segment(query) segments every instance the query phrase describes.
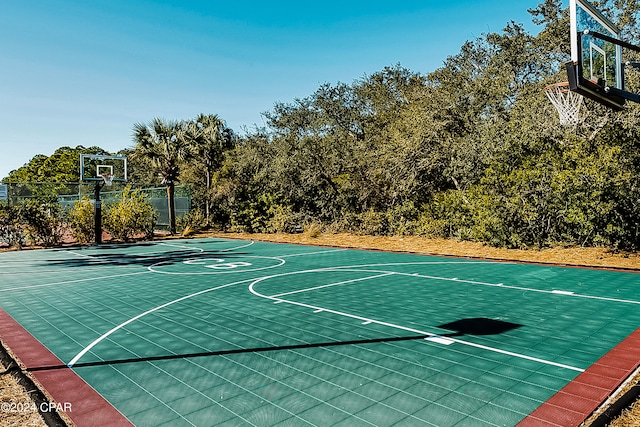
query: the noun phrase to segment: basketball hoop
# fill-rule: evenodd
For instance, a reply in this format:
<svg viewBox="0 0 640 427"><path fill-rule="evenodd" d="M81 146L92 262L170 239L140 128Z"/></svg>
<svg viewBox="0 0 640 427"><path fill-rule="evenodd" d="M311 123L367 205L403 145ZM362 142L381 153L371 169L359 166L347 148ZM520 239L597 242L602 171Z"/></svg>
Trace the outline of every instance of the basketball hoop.
<svg viewBox="0 0 640 427"><path fill-rule="evenodd" d="M573 126L579 124L579 112L583 99L582 95L571 91L569 88L569 82L563 82L545 86L544 92L558 112L560 117L560 125Z"/></svg>
<svg viewBox="0 0 640 427"><path fill-rule="evenodd" d="M112 174L100 174L102 175L98 175L103 179L106 186L112 186L113 182L113 179L114 175Z"/></svg>

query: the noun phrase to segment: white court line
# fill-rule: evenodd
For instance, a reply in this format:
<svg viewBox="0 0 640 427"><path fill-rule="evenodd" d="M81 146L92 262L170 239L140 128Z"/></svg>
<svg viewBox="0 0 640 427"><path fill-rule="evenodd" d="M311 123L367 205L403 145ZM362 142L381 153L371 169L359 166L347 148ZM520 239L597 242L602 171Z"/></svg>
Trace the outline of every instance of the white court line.
<svg viewBox="0 0 640 427"><path fill-rule="evenodd" d="M167 246L172 247L181 248L179 249L197 250L201 252L204 252L204 249L196 247L191 247L174 244L167 243L163 242L159 242L159 245Z"/></svg>
<svg viewBox="0 0 640 427"><path fill-rule="evenodd" d="M455 341L449 338L438 336L430 336L426 338L425 339L425 340L433 342L440 344L447 345L453 344Z"/></svg>
<svg viewBox="0 0 640 427"><path fill-rule="evenodd" d="M502 288L507 289L521 290L533 292L559 295L573 297L588 299L592 299L612 302L616 302L640 305L640 301L622 299L596 296L581 294L577 294L571 291L553 290L547 290L523 287L508 285L501 283L496 284L492 283L469 280L464 280L457 278L450 278L426 275L414 274L409 273L395 272L395 274L436 280L451 281L459 283L466 283L468 284ZM382 272L385 270L365 270L363 271Z"/></svg>
<svg viewBox="0 0 640 427"><path fill-rule="evenodd" d="M69 253L78 256L88 258L94 258L93 256L84 254L71 250L65 250L66 253Z"/></svg>
<svg viewBox="0 0 640 427"><path fill-rule="evenodd" d="M35 288L70 284L82 282L99 280L130 276L149 273L148 270L143 271L104 276L93 277L66 281L56 282L44 284L35 285L31 285L27 286L2 289L2 292L12 291L16 291Z"/></svg>
<svg viewBox="0 0 640 427"><path fill-rule="evenodd" d="M272 297L279 297L299 293L330 287L351 283L368 280L374 279L387 276L395 274L392 272L382 274L361 278L355 279L339 282L308 288L275 295L270 296Z"/></svg>
<svg viewBox="0 0 640 427"><path fill-rule="evenodd" d="M565 295L575 295L575 293L571 291L554 290L550 292L554 294Z"/></svg>
<svg viewBox="0 0 640 427"><path fill-rule="evenodd" d="M327 250L323 250L319 251L302 253L298 253L287 255L278 256L282 258L287 257L292 257L310 255L320 254L331 253L347 251L349 249L341 248L339 249Z"/></svg>
<svg viewBox="0 0 640 427"><path fill-rule="evenodd" d="M247 244L235 247L224 249L219 250L219 252L225 252L238 249L242 249L253 245L255 244L255 241L251 241Z"/></svg>
<svg viewBox="0 0 640 427"><path fill-rule="evenodd" d="M484 286L527 291L540 293L560 295L564 296L605 301L640 305L640 301L580 294L569 291L555 290L548 290L508 285L501 283L493 283L436 276L426 275L415 273L392 272L397 275L453 282ZM345 271L353 269L355 271L365 271L379 273L389 272L386 270L355 270L360 267L380 267L402 265L415 265L442 264L439 262L411 262L407 263L369 264L347 266L331 267L315 270L308 270L309 272L314 271ZM469 264L473 262L446 262L446 264L454 263L461 264ZM485 262L479 262L484 264Z"/></svg>
<svg viewBox="0 0 640 427"><path fill-rule="evenodd" d="M408 273L404 273L375 270L359 270L355 268L401 265L458 264L486 264L486 261L444 261L442 262L418 262L365 264L335 267L327 267L266 276L256 279L248 279L194 293L169 302L140 314L117 326L93 342L73 359L69 364L70 367L75 363L94 346L112 333L126 325L148 314L175 303L208 292L237 284L252 282L249 287L250 291L259 297L270 299L278 303L287 303L302 306L323 312L325 311L336 314L357 319L366 322L374 323L395 328L417 333L429 337L439 337L438 334L418 330L362 317L320 307L317 307L271 297L257 293L253 288L255 284L267 279L291 275L315 272L324 272L347 271L351 269L357 272L369 271L374 273L391 274L447 280L446 278L440 278L433 276L424 276ZM452 338L448 338L457 343L521 358L576 371L584 372L579 368L502 350L495 348L480 345ZM478 282L456 280L459 282L464 282L509 288L549 293L551 291L543 291L532 289L508 286L501 284L490 284ZM113 277L147 273L146 272L119 275ZM77 281L92 280L94 279L83 279ZM35 285L39 286L50 286L48 285Z"/></svg>
<svg viewBox="0 0 640 427"><path fill-rule="evenodd" d="M78 360L99 343L112 334L127 325L149 314L174 304L196 296L231 286L252 281L253 279L247 279L240 281L218 286L193 293L171 301L141 313L118 325L108 331L96 339L76 355L67 365L70 369Z"/></svg>
<svg viewBox="0 0 640 427"><path fill-rule="evenodd" d="M261 259L274 260L278 262L278 264L262 267L245 268L240 270L200 271L191 272L187 271L164 271L159 268L171 265L171 261L164 261L150 265L151 266L145 267L150 271L156 273L170 275L210 275L233 274L238 274L276 268L283 265L287 262L283 259L275 257L257 256L253 256L245 255L242 259ZM192 258L182 262L185 263L191 261L190 264L197 265L203 265L201 264L196 264L195 261L205 261L209 259L215 259L213 258Z"/></svg>
<svg viewBox="0 0 640 427"><path fill-rule="evenodd" d="M259 297L269 299L280 303L284 303L304 307L313 310L320 310L341 316L355 319L364 322L368 322L401 330L414 333L428 337L433 337L444 338L437 334L430 332L369 318L357 315L294 301L287 300L262 294L255 290L255 285L265 280L272 278L305 273L315 271L313 270L286 273L255 279L249 286L249 291L253 294ZM449 337L445 338L456 343L514 357L539 363L584 373L584 369L522 354L457 339Z"/></svg>
<svg viewBox="0 0 640 427"><path fill-rule="evenodd" d="M206 250L202 248L196 247L191 247L174 244L165 243L163 242L158 243L161 245L175 247L183 249L198 250L201 252L205 252ZM225 249L220 249L216 252L225 252L233 250L242 249L253 245L256 241L250 241L249 243L234 247ZM214 242L213 243L224 242L233 242L230 240L219 240ZM208 242L209 244L213 242Z"/></svg>

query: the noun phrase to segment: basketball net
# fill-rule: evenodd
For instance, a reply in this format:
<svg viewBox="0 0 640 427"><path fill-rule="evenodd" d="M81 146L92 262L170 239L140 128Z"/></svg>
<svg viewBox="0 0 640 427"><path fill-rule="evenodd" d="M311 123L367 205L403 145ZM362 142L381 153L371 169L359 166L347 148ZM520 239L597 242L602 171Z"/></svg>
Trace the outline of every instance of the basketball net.
<svg viewBox="0 0 640 427"><path fill-rule="evenodd" d="M113 174L102 174L99 176L103 179L106 186L111 186L113 183Z"/></svg>
<svg viewBox="0 0 640 427"><path fill-rule="evenodd" d="M547 86L543 89L545 93L558 112L560 117L560 125L573 126L579 124L579 112L583 99L582 95L572 92L569 88L569 82L562 82Z"/></svg>

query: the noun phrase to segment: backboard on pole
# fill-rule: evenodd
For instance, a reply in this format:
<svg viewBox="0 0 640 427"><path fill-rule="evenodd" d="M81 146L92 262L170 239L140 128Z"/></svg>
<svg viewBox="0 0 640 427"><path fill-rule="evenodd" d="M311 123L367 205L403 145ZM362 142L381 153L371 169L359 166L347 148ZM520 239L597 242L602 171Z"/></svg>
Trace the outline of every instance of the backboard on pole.
<svg viewBox="0 0 640 427"><path fill-rule="evenodd" d="M586 0L570 0L570 18L571 62L566 64L570 90L602 104L615 110L621 110L627 100L640 102L636 88L626 88L625 73L635 72L636 68L632 61L640 51L639 47L625 42L620 39L620 30L602 13Z"/></svg>
<svg viewBox="0 0 640 427"><path fill-rule="evenodd" d="M108 185L114 182L127 182L127 160L126 156L119 156L96 154L80 154L80 176L82 181L87 182L96 182L103 181Z"/></svg>

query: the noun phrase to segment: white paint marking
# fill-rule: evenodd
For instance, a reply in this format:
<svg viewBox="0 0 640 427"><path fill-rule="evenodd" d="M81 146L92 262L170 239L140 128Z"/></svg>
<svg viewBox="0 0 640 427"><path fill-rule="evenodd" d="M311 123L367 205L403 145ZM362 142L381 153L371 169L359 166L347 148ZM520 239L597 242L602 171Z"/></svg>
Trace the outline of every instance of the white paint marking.
<svg viewBox="0 0 640 427"><path fill-rule="evenodd" d="M196 250L202 252L204 252L204 249L196 247L192 247L174 244L172 244L164 242L160 242L159 245L167 246L172 247L181 248L179 249Z"/></svg>
<svg viewBox="0 0 640 427"><path fill-rule="evenodd" d="M315 313L320 313L324 311L325 310L319 309L312 311Z"/></svg>
<svg viewBox="0 0 640 427"><path fill-rule="evenodd" d="M423 275L412 273L393 272L393 274L404 276L420 277L427 279L447 281L454 281L460 283L465 283L475 285L494 287L501 287L505 289L510 289L549 294L558 294L572 297L598 300L631 304L640 305L640 301L604 297L571 293L561 291L559 292L547 290L508 285L502 283L496 284L492 283L469 280L456 279L436 276ZM348 271L353 269L353 271L365 271L377 273L383 273L389 271L381 270L355 270L355 266L346 266L344 267L336 267L317 270L320 271ZM370 265L363 265L360 267L368 267L385 266L388 264L374 264ZM425 264L423 263L406 263L409 264ZM308 269L308 272L313 271Z"/></svg>
<svg viewBox="0 0 640 427"><path fill-rule="evenodd" d="M128 273L105 276L103 276L86 278L66 281L56 282L44 284L19 287L5 289L1 290L4 292L37 288L41 287L45 287L57 285L64 285L83 282L92 281L122 277L144 274L148 273L148 271L142 271L140 272Z"/></svg>
<svg viewBox="0 0 640 427"><path fill-rule="evenodd" d="M415 333L429 337L440 336L434 333L391 323L370 319L360 316L348 313L294 301L278 299L278 303L284 303L304 307L310 309L321 309L329 313L362 321L370 321L376 324ZM510 356L539 363L584 373L584 369L543 359L500 349L457 339L449 338L456 343L480 349ZM255 285L265 280L273 278L318 271L323 269L312 270L293 272L264 277L256 279L249 285L249 291L253 294L259 297L274 300L275 297L262 294L255 290Z"/></svg>
<svg viewBox="0 0 640 427"><path fill-rule="evenodd" d="M395 273L386 273L373 276L350 280L328 284L299 290L273 295L271 297L278 297L315 290L341 285L345 284L358 282L392 275Z"/></svg>
<svg viewBox="0 0 640 427"><path fill-rule="evenodd" d="M310 255L320 254L331 253L346 251L348 249L335 249L333 250L325 250L312 252L300 253L292 254L288 255L284 255L278 256L282 258L288 257L292 257Z"/></svg>
<svg viewBox="0 0 640 427"><path fill-rule="evenodd" d="M219 250L219 252L226 252L234 250L241 249L251 246L256 243L254 242L256 241L250 241L248 244L242 245L235 247L224 249Z"/></svg>
<svg viewBox="0 0 640 427"><path fill-rule="evenodd" d="M78 256L88 258L93 258L93 256L84 254L71 250L65 250L65 252Z"/></svg>
<svg viewBox="0 0 640 427"><path fill-rule="evenodd" d="M574 292L569 291L555 290L554 290L550 292L554 294L567 295L574 295Z"/></svg>
<svg viewBox="0 0 640 427"><path fill-rule="evenodd" d="M161 242L160 245L175 247L182 249L192 250L196 250L201 252L205 252L205 249L197 247L193 247L180 245ZM242 249L250 246L254 244L254 241L250 241L249 243L229 248L217 250L217 252L226 252L238 249ZM224 242L232 242L225 240L218 240L213 243ZM212 242L207 242L210 243Z"/></svg>
<svg viewBox="0 0 640 427"><path fill-rule="evenodd" d="M378 273L414 276L439 280L452 280L445 278L430 276L425 276L415 273L404 273L375 270L355 270L355 268L401 265L457 264L487 264L483 261L477 262L461 261L463 262L448 261L446 262L422 262L400 263L387 263L320 268L266 276L256 279L248 279L212 288L191 294L169 302L140 314L113 328L94 341L71 360L67 366L72 367L80 358L100 342L116 331L130 323L146 315L183 300L212 291L234 285L250 282L249 290L255 295L264 298L274 300L276 304L285 302L291 304L324 311L343 316L391 327L432 337L438 336L437 334L365 318L359 316L328 309L290 301L283 300L261 294L254 290L254 286L261 281L277 277L314 272L347 271L351 269L358 272L367 271ZM565 365L499 349L450 338L453 342L537 362L580 372L585 370L573 366ZM12 288L15 290L87 281L115 277L120 277L146 273L148 271L93 278L84 279L40 285L29 286L21 288ZM579 295L574 294L570 296L636 304L640 304L640 302L626 300ZM550 293L550 291L545 291L528 288L509 286L504 287L508 288L539 292ZM467 283L490 286L505 286L502 284L496 284L468 281L460 281Z"/></svg>
<svg viewBox="0 0 640 427"><path fill-rule="evenodd" d="M433 342L444 345L450 345L454 343L455 341L441 336L433 335L435 336L430 336L424 339L427 341Z"/></svg>
<svg viewBox="0 0 640 427"><path fill-rule="evenodd" d="M274 260L279 263L263 267L245 268L239 270L231 269L212 271L211 270L207 271L165 271L160 268L167 266L171 267L172 261L164 261L153 264L147 267L147 270L157 273L171 275L210 275L225 274L244 273L275 268L279 267L285 264L285 260L278 257L254 256L247 255L243 258ZM190 265L200 265L202 262L207 260L220 262L225 260L210 258L196 258L184 261L183 264ZM249 262L245 264L251 265Z"/></svg>
<svg viewBox="0 0 640 427"><path fill-rule="evenodd" d="M75 356L67 365L70 368L89 351L99 343L115 332L121 329L127 325L149 314L169 306L193 297L234 285L245 283L252 281L254 279L248 279L241 281L232 283L211 288L190 294L168 302L139 314L120 324L114 327L93 341Z"/></svg>

